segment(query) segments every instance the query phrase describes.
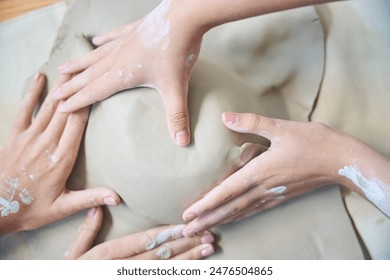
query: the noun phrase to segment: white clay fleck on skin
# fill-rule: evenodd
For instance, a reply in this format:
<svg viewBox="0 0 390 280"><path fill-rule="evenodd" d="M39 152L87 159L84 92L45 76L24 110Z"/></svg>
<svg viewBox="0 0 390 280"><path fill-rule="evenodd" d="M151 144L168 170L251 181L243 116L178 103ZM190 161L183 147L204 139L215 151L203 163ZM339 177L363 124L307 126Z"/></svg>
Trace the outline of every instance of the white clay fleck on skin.
<svg viewBox="0 0 390 280"><path fill-rule="evenodd" d="M34 200L30 192L24 186L23 189L20 185L19 178L17 177L10 177L4 180L5 184L9 187L5 191L8 198L0 197L0 205L1 217L5 217L11 214L15 214L19 212L20 208L20 202L15 199L14 200L16 193L23 204L28 205ZM21 176L27 179L29 178L24 168L21 168L20 171ZM4 175L1 177L4 178Z"/></svg>
<svg viewBox="0 0 390 280"><path fill-rule="evenodd" d="M191 54L187 57L186 64L189 65L193 64L194 60L195 61L196 56L195 54Z"/></svg>
<svg viewBox="0 0 390 280"><path fill-rule="evenodd" d="M52 153L48 150L45 151L47 155L48 155L51 162L54 163L58 162L59 160L59 158L53 153Z"/></svg>
<svg viewBox="0 0 390 280"><path fill-rule="evenodd" d="M8 201L5 199L1 197L0 198L0 205L4 207L0 208L1 212L1 216L4 217L8 216L10 214L14 214L19 212L20 206L19 202L15 201Z"/></svg>
<svg viewBox="0 0 390 280"><path fill-rule="evenodd" d="M142 68L143 67L142 64L138 64L137 67L138 68Z"/></svg>
<svg viewBox="0 0 390 280"><path fill-rule="evenodd" d="M284 193L286 191L287 187L285 186L277 186L279 187L275 187L270 189L266 191L267 193L280 194Z"/></svg>
<svg viewBox="0 0 390 280"><path fill-rule="evenodd" d="M121 77L123 76L123 72L120 68L118 71L118 76Z"/></svg>
<svg viewBox="0 0 390 280"><path fill-rule="evenodd" d="M36 177L32 174L28 174L28 173L24 167L23 166L20 170L20 172L22 176L23 177L28 180L32 182L34 182L35 178Z"/></svg>
<svg viewBox="0 0 390 280"><path fill-rule="evenodd" d="M165 20L164 18L168 10L171 3L171 0L167 0L161 2L159 6L143 19L141 23L138 28L138 32L141 34L146 48L152 48L158 46L160 46L163 51L169 46L169 40L168 36L170 31L170 25L169 21Z"/></svg>
<svg viewBox="0 0 390 280"><path fill-rule="evenodd" d="M362 175L356 167L352 166L346 166L339 170L338 174L347 178L353 182L358 188L362 190L367 199L379 208L382 212L388 216L390 216L390 186L378 179L374 178L369 180Z"/></svg>
<svg viewBox="0 0 390 280"><path fill-rule="evenodd" d="M162 247L157 250L156 255L162 259L169 259L171 256L171 251L166 247Z"/></svg>
<svg viewBox="0 0 390 280"><path fill-rule="evenodd" d="M126 76L124 82L126 84L130 82L133 78L134 77L132 73L129 72Z"/></svg>
<svg viewBox="0 0 390 280"><path fill-rule="evenodd" d="M18 178L15 178L14 177L6 179L6 183L10 188L9 192L14 192L17 188L18 190L19 185L19 181Z"/></svg>
<svg viewBox="0 0 390 280"><path fill-rule="evenodd" d="M146 250L150 250L160 245L170 239L177 239L181 237L182 237L182 232L185 226L186 225L178 225L172 228L169 228L163 231L153 240L146 244L145 248Z"/></svg>
<svg viewBox="0 0 390 280"><path fill-rule="evenodd" d="M272 199L275 200L284 200L285 198L285 196L281 195L282 196L277 196L274 198Z"/></svg>
<svg viewBox="0 0 390 280"><path fill-rule="evenodd" d="M25 188L18 194L20 195L18 195L22 202L22 203L26 205L30 205L33 200L33 198L30 192Z"/></svg>

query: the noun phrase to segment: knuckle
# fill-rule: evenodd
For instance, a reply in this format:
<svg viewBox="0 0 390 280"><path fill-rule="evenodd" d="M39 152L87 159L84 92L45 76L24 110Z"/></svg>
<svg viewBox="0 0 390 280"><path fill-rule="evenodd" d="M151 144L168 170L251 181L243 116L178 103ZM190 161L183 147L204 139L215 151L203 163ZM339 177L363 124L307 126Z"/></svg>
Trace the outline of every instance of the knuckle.
<svg viewBox="0 0 390 280"><path fill-rule="evenodd" d="M169 116L169 120L171 124L176 125L182 125L186 123L188 119L188 113L186 112L177 112L175 113L174 113Z"/></svg>
<svg viewBox="0 0 390 280"><path fill-rule="evenodd" d="M56 108L56 104L50 99L52 98L46 98L41 107L39 111L47 111L51 113L53 113L54 112Z"/></svg>
<svg viewBox="0 0 390 280"><path fill-rule="evenodd" d="M227 210L229 211L226 212L226 216L232 216L236 214L240 211L239 207L235 206L229 206Z"/></svg>
<svg viewBox="0 0 390 280"><path fill-rule="evenodd" d="M89 234L96 235L99 231L99 225L95 224L88 223L84 223L80 226L79 230L79 234L82 235L91 235Z"/></svg>
<svg viewBox="0 0 390 280"><path fill-rule="evenodd" d="M61 164L65 170L70 170L72 169L74 165L75 159L74 153L67 151L68 152L58 153L59 162L60 160Z"/></svg>
<svg viewBox="0 0 390 280"><path fill-rule="evenodd" d="M201 239L203 236L203 234L199 234L193 237L187 238L184 240L186 241L189 248L191 248L195 247L200 244L201 244Z"/></svg>
<svg viewBox="0 0 390 280"><path fill-rule="evenodd" d="M100 205L99 201L96 197L92 196L89 196L86 200L85 204L86 208L90 208Z"/></svg>
<svg viewBox="0 0 390 280"><path fill-rule="evenodd" d="M156 255L159 259L164 260L169 259L172 255L173 254L172 249L165 245L165 246L160 247L156 252Z"/></svg>
<svg viewBox="0 0 390 280"><path fill-rule="evenodd" d="M87 104L92 104L100 100L96 92L96 91L95 87L89 84L82 90L82 95L80 92L80 96L79 101L83 102Z"/></svg>
<svg viewBox="0 0 390 280"><path fill-rule="evenodd" d="M226 202L231 200L234 196L233 192L229 190L225 190L222 195L222 203Z"/></svg>
<svg viewBox="0 0 390 280"><path fill-rule="evenodd" d="M261 121L261 117L258 115L254 114L250 114L249 116L249 120L247 124L246 129L250 131L256 130L260 125Z"/></svg>
<svg viewBox="0 0 390 280"><path fill-rule="evenodd" d="M213 219L209 217L200 217L194 221L193 222L193 227L197 229L196 232L197 236L201 231L207 230L211 228L215 225L215 222L211 220Z"/></svg>
<svg viewBox="0 0 390 280"><path fill-rule="evenodd" d="M77 113L76 113L72 115L72 123L73 121L74 125L79 126L85 126L87 123L87 117L86 119L85 114Z"/></svg>

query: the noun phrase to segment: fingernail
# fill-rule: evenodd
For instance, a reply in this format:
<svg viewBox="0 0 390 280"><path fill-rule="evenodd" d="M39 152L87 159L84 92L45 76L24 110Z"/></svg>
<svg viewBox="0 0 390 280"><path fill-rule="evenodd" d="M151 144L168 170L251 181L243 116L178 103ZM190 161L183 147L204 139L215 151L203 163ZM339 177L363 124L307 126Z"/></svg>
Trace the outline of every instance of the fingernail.
<svg viewBox="0 0 390 280"><path fill-rule="evenodd" d="M96 214L96 210L97 210L95 206L94 208L92 208L88 211L87 215L88 217L92 217Z"/></svg>
<svg viewBox="0 0 390 280"><path fill-rule="evenodd" d="M179 145L183 146L187 145L189 141L189 137L188 133L184 130L177 132L175 136L176 143Z"/></svg>
<svg viewBox="0 0 390 280"><path fill-rule="evenodd" d="M182 235L186 237L192 237L196 235L196 234L195 230L191 229L185 229L184 231L183 229Z"/></svg>
<svg viewBox="0 0 390 280"><path fill-rule="evenodd" d="M237 124L237 115L236 113L226 112L225 111L224 116L225 120L227 124Z"/></svg>
<svg viewBox="0 0 390 280"><path fill-rule="evenodd" d="M208 244L204 245L201 251L201 255L204 257L207 257L213 254L215 251L212 245L211 244Z"/></svg>
<svg viewBox="0 0 390 280"><path fill-rule="evenodd" d="M105 197L103 198L103 202L105 205L112 206L117 206L117 202L115 201L113 197Z"/></svg>
<svg viewBox="0 0 390 280"><path fill-rule="evenodd" d="M36 81L37 82L41 76L41 74L40 73L36 73L34 76L34 81Z"/></svg>
<svg viewBox="0 0 390 280"><path fill-rule="evenodd" d="M205 244L209 244L214 242L214 240L215 240L213 235L209 232L206 232L202 238L201 239L201 243Z"/></svg>
<svg viewBox="0 0 390 280"><path fill-rule="evenodd" d="M69 69L70 64L68 62L58 67L59 72L63 74L64 74L68 73L70 68Z"/></svg>
<svg viewBox="0 0 390 280"><path fill-rule="evenodd" d="M94 44L96 45L100 43L101 39L101 37L99 36L97 36L92 39L93 44Z"/></svg>
<svg viewBox="0 0 390 280"><path fill-rule="evenodd" d="M187 213L189 214L184 214L183 216L183 220L187 222L194 220L197 216L195 213Z"/></svg>

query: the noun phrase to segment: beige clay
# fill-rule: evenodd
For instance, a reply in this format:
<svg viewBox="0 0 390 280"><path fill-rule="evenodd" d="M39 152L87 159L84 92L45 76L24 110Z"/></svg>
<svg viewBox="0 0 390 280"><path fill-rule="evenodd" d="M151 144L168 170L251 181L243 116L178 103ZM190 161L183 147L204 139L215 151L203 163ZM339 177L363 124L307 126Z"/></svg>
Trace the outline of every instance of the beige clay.
<svg viewBox="0 0 390 280"><path fill-rule="evenodd" d="M182 223L181 216L183 210L200 195L243 164L258 152L257 146L251 146L241 158L245 142L264 143L261 139L242 138L226 129L220 119L222 111L253 112L270 116L306 121L312 110L323 76L325 51L324 36L318 16L313 8L305 8L230 24L212 31L204 41L204 53L195 69L190 87L190 107L193 144L187 148L181 148L174 145L168 136L161 99L154 90L143 88L122 92L94 106L86 132L84 144L69 185L92 187L102 185L112 187L122 196L124 202L121 206L107 210L104 229L99 240L106 240L167 223ZM278 207L243 221L217 228L216 232L220 234L222 251L213 257L219 259L358 259L364 257L342 201L338 187L328 187L290 201ZM58 65L89 50L85 40L73 34L96 34L112 27L132 21L143 15L157 1L145 1L144 6L131 9L135 4L130 1L117 5L103 1L77 1L69 11L52 57L44 69L50 74L49 83L54 81L53 73ZM33 232L16 234L0 240L2 258L44 259L62 258L83 218L81 214ZM93 21L104 12L107 25ZM88 16L83 16L87 2L91 2ZM247 40L236 40L233 35L242 36ZM122 10L133 11L124 15ZM289 22L284 26L276 22ZM259 31L259 36L249 36Z"/></svg>

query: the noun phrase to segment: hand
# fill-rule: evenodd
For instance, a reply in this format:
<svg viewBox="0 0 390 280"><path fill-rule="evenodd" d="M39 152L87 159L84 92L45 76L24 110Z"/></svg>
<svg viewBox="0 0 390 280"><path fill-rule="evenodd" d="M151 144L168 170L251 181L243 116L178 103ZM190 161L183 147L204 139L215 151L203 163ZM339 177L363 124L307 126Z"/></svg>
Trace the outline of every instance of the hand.
<svg viewBox="0 0 390 280"><path fill-rule="evenodd" d="M181 12L173 10L178 6L168 1L162 1L160 5L142 19L127 26L112 31L102 36L93 38L93 43L101 47L75 61L66 63L59 68L60 72L64 74L82 72L60 88L54 95L58 100L68 98L66 102L59 107L61 112L71 112L106 98L121 90L144 86L154 88L161 94L166 111L166 116L171 137L177 145L184 146L190 143L189 117L187 106L188 83L193 66L199 54L203 33L186 21L178 21Z"/></svg>
<svg viewBox="0 0 390 280"><path fill-rule="evenodd" d="M275 206L287 200L310 191L323 185L337 181L337 166L342 166L335 155L343 154L350 142L344 134L339 133L319 123L303 123L269 118L252 114L242 114L224 113L223 122L231 130L242 133L253 133L267 138L272 142L269 149L251 161L212 190L206 195L183 212L183 219L189 223L183 233L187 236L191 236L198 232L216 225L226 223L249 216Z"/></svg>
<svg viewBox="0 0 390 280"><path fill-rule="evenodd" d="M31 230L63 218L87 208L100 205L117 205L120 200L118 195L112 190L105 188L97 188L80 191L71 191L67 189L66 182L71 172L77 156L79 147L89 115L89 107L71 114L65 114L57 111L58 102L53 102L50 98L46 98L39 110L37 116L32 120L33 113L45 84L45 76L37 74L21 106L9 140L0 152L0 235L25 230ZM69 79L69 76L61 76L55 87L59 86Z"/></svg>
<svg viewBox="0 0 390 280"><path fill-rule="evenodd" d="M171 226L164 226L143 232L134 234L102 243L90 249L100 229L103 218L102 209L99 207L90 209L74 241L65 257L67 259L153 259L157 260L166 259L179 259L194 260L209 256L214 253L214 248L212 244L215 241L213 235L209 232L205 232L201 235L195 237L187 238L183 237L181 232L184 227L183 225Z"/></svg>

